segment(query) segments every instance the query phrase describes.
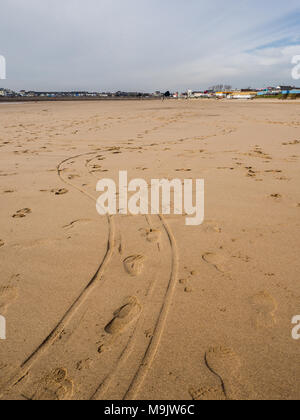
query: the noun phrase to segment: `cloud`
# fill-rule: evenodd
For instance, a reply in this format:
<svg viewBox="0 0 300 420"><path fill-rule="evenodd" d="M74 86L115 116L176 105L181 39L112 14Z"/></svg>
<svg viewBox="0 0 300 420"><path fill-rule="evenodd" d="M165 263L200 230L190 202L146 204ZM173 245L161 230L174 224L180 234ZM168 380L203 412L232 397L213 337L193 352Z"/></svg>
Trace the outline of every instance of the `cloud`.
<svg viewBox="0 0 300 420"><path fill-rule="evenodd" d="M300 50L300 43L299 45L280 48L272 48L256 51L251 53L247 52L236 53L229 56L225 53L218 54L179 65L176 71L178 85L183 74L185 75L185 79L190 81L190 87L195 89L197 85L202 88L219 82L225 84L231 84L233 80L236 87L263 87L271 85L286 84L288 82L294 84L291 74L293 66L291 61L293 56L299 54ZM167 81L167 71L165 77Z"/></svg>
<svg viewBox="0 0 300 420"><path fill-rule="evenodd" d="M0 53L7 59L7 87L33 89L142 90L204 88L209 84L224 82L239 86L291 83L292 55L300 55L300 21L299 0L290 0L282 7L282 0L246 0L238 2L234 0L223 1L219 0L150 0L42 0L1 0Z"/></svg>

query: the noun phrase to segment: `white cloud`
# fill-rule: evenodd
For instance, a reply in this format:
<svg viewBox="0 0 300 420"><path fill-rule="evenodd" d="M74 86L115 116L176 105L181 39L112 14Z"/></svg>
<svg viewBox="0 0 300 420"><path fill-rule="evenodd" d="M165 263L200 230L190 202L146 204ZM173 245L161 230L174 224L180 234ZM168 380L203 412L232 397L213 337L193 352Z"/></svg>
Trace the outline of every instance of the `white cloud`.
<svg viewBox="0 0 300 420"><path fill-rule="evenodd" d="M1 14L4 18L0 27L0 53L6 57L8 69L6 85L13 88L52 89L69 89L138 90L202 88L222 81L236 85L260 85L291 81L291 55L300 54L300 46L288 46L297 40L300 27L299 0L290 0L283 8L281 0L245 0L241 2L234 0L188 0L125 0L42 0L1 0ZM277 46L283 39L285 46ZM268 48L261 48L265 45L274 45Z"/></svg>

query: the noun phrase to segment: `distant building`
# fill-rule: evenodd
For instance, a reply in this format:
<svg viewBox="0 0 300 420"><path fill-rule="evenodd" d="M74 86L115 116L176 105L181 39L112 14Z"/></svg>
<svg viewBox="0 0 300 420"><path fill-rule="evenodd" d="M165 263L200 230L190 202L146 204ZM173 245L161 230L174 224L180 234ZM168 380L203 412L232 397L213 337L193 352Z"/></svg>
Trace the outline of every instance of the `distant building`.
<svg viewBox="0 0 300 420"><path fill-rule="evenodd" d="M227 96L232 94L234 92L230 91L224 91L220 92L217 92L216 91L215 96L221 98L226 98Z"/></svg>
<svg viewBox="0 0 300 420"><path fill-rule="evenodd" d="M279 94L280 93L277 89L277 88L268 87L267 89L264 89L257 92L257 96L275 96Z"/></svg>
<svg viewBox="0 0 300 420"><path fill-rule="evenodd" d="M13 91L9 89L0 88L0 96L3 97L11 97L16 96L16 93Z"/></svg>
<svg viewBox="0 0 300 420"><path fill-rule="evenodd" d="M192 93L192 97L196 98L200 98L204 96L205 95L204 92L197 91L193 91Z"/></svg>
<svg viewBox="0 0 300 420"><path fill-rule="evenodd" d="M252 99L256 97L257 95L257 91L235 91L231 93L226 97L229 99Z"/></svg>
<svg viewBox="0 0 300 420"><path fill-rule="evenodd" d="M284 95L300 95L300 88L298 89L299 88L294 89L294 88L290 90L283 90L281 93Z"/></svg>
<svg viewBox="0 0 300 420"><path fill-rule="evenodd" d="M278 85L277 90L284 91L289 91L294 89L298 89L294 86L279 86Z"/></svg>

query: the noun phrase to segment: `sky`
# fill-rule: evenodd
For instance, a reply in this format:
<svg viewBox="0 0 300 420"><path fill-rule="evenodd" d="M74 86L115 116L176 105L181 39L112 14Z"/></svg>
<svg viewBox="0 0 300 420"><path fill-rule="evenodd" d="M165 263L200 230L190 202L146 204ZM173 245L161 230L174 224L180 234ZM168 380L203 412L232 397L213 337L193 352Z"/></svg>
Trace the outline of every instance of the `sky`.
<svg viewBox="0 0 300 420"><path fill-rule="evenodd" d="M292 77L292 57L300 54L300 9L299 0L194 0L1 0L0 55L5 57L7 65L7 80L0 80L1 87L14 89L43 90L134 91L152 92L158 90L184 91L188 89L203 89L216 84L229 84L235 87L262 87L283 84L298 84Z"/></svg>

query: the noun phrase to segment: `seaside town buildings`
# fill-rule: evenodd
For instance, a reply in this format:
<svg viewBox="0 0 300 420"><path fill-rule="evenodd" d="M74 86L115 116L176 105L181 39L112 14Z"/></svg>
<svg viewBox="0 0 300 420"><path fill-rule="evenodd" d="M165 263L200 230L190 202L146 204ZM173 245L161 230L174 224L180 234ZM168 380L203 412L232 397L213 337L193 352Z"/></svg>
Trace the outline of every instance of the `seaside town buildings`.
<svg viewBox="0 0 300 420"><path fill-rule="evenodd" d="M90 98L141 98L162 98L165 96L175 99L183 99L187 98L194 99L208 98L227 99L253 99L256 97L300 97L300 88L293 86L286 86L268 87L264 89L228 89L232 87L227 86L217 85L218 86L202 91L197 91L189 90L186 92L181 93L177 92L171 93L168 90L167 95L158 91L154 93L128 92L118 91L114 93L108 92L69 91L28 91L22 90L19 92L15 92L9 89L0 88L0 98L39 98L43 99L68 98L75 98L79 99Z"/></svg>
<svg viewBox="0 0 300 420"><path fill-rule="evenodd" d="M13 90L8 89L0 88L0 97L6 97L15 96L15 92L11 91Z"/></svg>

